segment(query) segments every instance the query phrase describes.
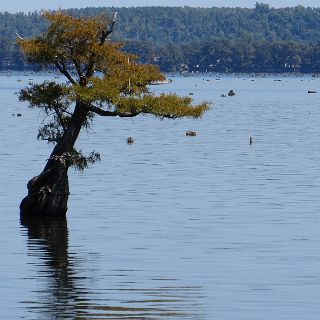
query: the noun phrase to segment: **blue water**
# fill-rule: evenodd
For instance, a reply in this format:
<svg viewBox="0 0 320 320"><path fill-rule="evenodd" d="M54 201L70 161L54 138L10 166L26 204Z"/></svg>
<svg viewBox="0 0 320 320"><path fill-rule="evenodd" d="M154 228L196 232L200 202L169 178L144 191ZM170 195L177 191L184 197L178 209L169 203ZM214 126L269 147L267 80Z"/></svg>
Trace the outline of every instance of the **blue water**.
<svg viewBox="0 0 320 320"><path fill-rule="evenodd" d="M96 117L91 132L81 135L79 145L86 153L96 149L101 153L102 161L83 173L70 171L71 194L67 220L20 221L18 206L26 191L26 181L41 171L52 147L36 140L37 130L42 120L42 115L17 101L16 92L27 84L30 78L38 82L53 75L4 74L0 75L1 114L0 145L1 210L0 215L2 230L0 234L0 306L2 319L122 319L161 320L182 319L221 320L320 319L320 205L318 196L320 192L320 94L307 94L308 90L319 90L320 78L273 76L196 76L187 78L174 76L171 85L152 86L151 90L189 94L197 101L212 100L212 109L201 120L160 120L151 116L123 119ZM220 97L232 89L237 93L234 97ZM186 137L186 130L197 131L197 137ZM131 146L126 144L128 135L136 140ZM249 137L255 142L249 145Z"/></svg>

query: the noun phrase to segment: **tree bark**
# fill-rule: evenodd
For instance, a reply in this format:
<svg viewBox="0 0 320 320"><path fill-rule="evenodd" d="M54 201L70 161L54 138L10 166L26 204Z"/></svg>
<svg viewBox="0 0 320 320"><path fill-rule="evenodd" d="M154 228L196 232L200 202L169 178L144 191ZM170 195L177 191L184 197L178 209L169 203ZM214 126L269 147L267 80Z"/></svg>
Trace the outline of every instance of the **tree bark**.
<svg viewBox="0 0 320 320"><path fill-rule="evenodd" d="M41 174L31 179L27 184L28 194L22 201L20 205L20 215L41 215L62 216L66 214L68 207L69 190L68 173L68 169L70 165L66 159L67 155L72 152L75 143L79 135L82 126L88 114L88 110L85 105L77 102L72 116L62 138L55 146Z"/></svg>

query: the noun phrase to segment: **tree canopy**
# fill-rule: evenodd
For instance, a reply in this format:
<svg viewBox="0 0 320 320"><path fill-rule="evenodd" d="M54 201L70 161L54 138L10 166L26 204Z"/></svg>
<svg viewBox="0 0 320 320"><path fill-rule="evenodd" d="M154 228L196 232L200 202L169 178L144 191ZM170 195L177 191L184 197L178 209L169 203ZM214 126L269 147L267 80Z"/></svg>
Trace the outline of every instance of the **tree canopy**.
<svg viewBox="0 0 320 320"><path fill-rule="evenodd" d="M32 39L24 39L19 36L18 42L27 58L31 62L56 68L66 79L65 83L46 81L41 84L32 84L20 92L20 100L28 102L30 107L39 108L45 112L46 119L50 119L39 131L38 137L56 144L43 171L39 176L32 179L28 184L29 194L23 201L21 207L24 211L49 212L61 211L65 212L68 192L67 170L71 166L82 169L99 158L99 154L94 151L87 157L82 154L81 150L75 150L75 143L82 128L90 126L94 116L115 117L135 117L141 114L151 114L157 117L174 119L184 117L199 118L210 106L205 102L193 106L191 97L181 97L175 94L165 94L155 95L149 91L148 86L156 81L165 80L165 76L160 72L158 67L150 64L140 64L136 56L121 50L123 43L111 41L110 37L117 19L116 12L111 19L103 15L95 17L73 17L61 11L53 13L45 11L44 16L49 22L49 26L46 32Z"/></svg>
<svg viewBox="0 0 320 320"><path fill-rule="evenodd" d="M53 121L41 128L38 136L51 142L59 141L67 128L67 124L72 114L72 103L77 101L82 103L88 114L88 118L83 124L87 126L94 115L107 116L132 117L142 114L152 114L159 117L173 118L186 117L199 117L209 108L206 102L196 106L191 105L192 99L188 97L180 97L174 94L162 94L157 96L149 92L148 85L166 78L155 65L147 64L141 64L137 62L137 56L121 51L122 44L112 42L108 37L113 30L115 18L109 19L104 16L75 18L60 11L56 13L43 13L50 23L47 33L32 39L22 39L18 40L29 61L47 65L52 65L69 81L64 84L46 81L42 84L35 84L21 91L19 99L29 102L30 106L44 109L47 114L53 114Z"/></svg>

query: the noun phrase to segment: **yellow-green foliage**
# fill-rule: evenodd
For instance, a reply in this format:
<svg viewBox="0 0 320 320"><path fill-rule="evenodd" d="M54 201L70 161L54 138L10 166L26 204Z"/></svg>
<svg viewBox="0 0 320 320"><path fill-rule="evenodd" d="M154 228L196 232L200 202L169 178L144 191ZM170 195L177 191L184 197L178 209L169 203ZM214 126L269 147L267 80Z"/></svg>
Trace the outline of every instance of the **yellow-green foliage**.
<svg viewBox="0 0 320 320"><path fill-rule="evenodd" d="M162 94L157 96L148 92L148 85L155 81L160 81L166 79L156 66L139 64L135 56L121 51L121 43L112 43L108 37L113 30L115 19L110 19L103 16L91 18L84 17L76 18L59 11L55 13L45 12L44 16L49 20L50 25L46 33L34 39L22 39L18 40L25 54L30 61L54 66L69 80L69 84L63 87L66 101L81 101L81 106L89 111L102 115L136 116L141 113L152 114L159 117L177 118L184 117L200 117L208 108L208 103L204 102L196 106L192 106L192 100L188 97L180 97L174 94ZM30 104L49 105L52 101L56 101L50 92L47 103L44 100L43 89L40 93L38 86L30 86L27 96L26 92L23 100L29 100ZM110 114L99 112L110 110ZM41 93L41 97L36 96Z"/></svg>

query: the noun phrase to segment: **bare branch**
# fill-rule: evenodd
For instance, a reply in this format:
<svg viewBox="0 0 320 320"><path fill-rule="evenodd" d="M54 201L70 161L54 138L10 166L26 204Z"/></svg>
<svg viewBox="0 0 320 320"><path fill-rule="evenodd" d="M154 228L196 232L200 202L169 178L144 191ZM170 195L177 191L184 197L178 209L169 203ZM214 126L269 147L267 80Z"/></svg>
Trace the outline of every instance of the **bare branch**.
<svg viewBox="0 0 320 320"><path fill-rule="evenodd" d="M109 24L109 28L106 30L101 30L100 45L104 45L103 44L108 36L113 32L114 26L115 23L117 19L117 14L119 13L115 12L113 15L113 17L111 23Z"/></svg>
<svg viewBox="0 0 320 320"><path fill-rule="evenodd" d="M24 40L23 36L22 38L17 32L16 35L19 40Z"/></svg>

